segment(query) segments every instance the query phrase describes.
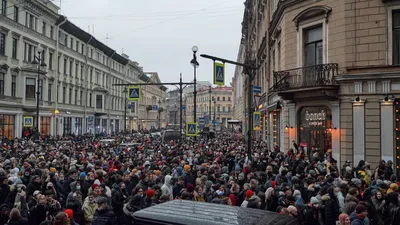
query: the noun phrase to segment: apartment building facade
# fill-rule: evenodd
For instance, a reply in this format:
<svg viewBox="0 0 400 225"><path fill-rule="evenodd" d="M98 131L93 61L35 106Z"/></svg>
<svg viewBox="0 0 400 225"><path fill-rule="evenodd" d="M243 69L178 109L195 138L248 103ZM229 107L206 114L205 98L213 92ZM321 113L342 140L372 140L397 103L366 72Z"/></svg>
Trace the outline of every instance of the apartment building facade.
<svg viewBox="0 0 400 225"><path fill-rule="evenodd" d="M39 0L25 1L3 0L1 5L0 26L0 129L2 136L9 138L20 137L29 132L32 126L24 123L25 118L32 117L35 121L37 99L36 92L39 92L40 117L38 122L41 134L48 135L78 134L120 131L124 129L124 109L128 106L127 119L137 116L136 107L126 101L126 92L124 87L111 85L116 84L132 83L138 80L143 71L137 62L131 61L127 55L121 55L72 23L65 17L58 14L59 8L50 1ZM38 54L39 48L41 57L47 67L38 69L32 62ZM133 129L128 126L128 121L126 129Z"/></svg>
<svg viewBox="0 0 400 225"><path fill-rule="evenodd" d="M205 87L197 90L197 110L197 119L199 123L199 118L203 118L204 125L212 125L212 121L215 120L217 125L219 125L223 127L227 127L228 123L227 122L232 119L233 115L232 105L233 107L232 97L233 87ZM192 92L190 92L185 95L185 100L186 110L184 115L185 121L190 122L194 122L194 97Z"/></svg>
<svg viewBox="0 0 400 225"><path fill-rule="evenodd" d="M399 33L400 5L399 1L381 0L367 0L363 1L347 0L343 1L327 0L272 0L265 5L269 13L267 30L264 35L265 42L261 42L258 48L259 55L266 55L266 69L262 73L267 79L268 92L265 113L267 120L267 140L270 146L276 145L281 146L282 151L293 147L292 141L296 142L308 153L315 149L325 152L331 149L335 159L342 163L347 160L357 163L361 160L365 160L376 166L381 159L394 161L398 171L400 167L400 128L398 124L400 81L399 67L400 63Z"/></svg>

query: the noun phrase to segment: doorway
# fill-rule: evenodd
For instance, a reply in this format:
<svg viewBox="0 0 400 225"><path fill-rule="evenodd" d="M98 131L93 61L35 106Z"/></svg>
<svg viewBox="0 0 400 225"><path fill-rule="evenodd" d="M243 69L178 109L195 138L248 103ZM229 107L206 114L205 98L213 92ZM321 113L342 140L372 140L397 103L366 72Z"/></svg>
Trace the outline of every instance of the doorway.
<svg viewBox="0 0 400 225"><path fill-rule="evenodd" d="M299 115L299 148L300 146L309 157L317 150L319 157L323 157L327 150L332 148L332 129L331 131L332 123L332 117L330 109L327 107L305 107L300 110Z"/></svg>

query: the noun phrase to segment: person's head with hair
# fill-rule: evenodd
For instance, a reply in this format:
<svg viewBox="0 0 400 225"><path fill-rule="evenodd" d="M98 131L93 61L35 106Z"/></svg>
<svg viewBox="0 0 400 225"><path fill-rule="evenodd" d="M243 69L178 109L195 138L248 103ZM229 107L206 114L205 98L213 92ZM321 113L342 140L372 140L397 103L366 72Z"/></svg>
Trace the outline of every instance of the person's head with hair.
<svg viewBox="0 0 400 225"><path fill-rule="evenodd" d="M71 225L70 220L67 214L63 212L61 212L57 214L54 219L53 225Z"/></svg>
<svg viewBox="0 0 400 225"><path fill-rule="evenodd" d="M339 225L350 225L350 219L349 215L345 213L341 213L338 218L339 220Z"/></svg>
<svg viewBox="0 0 400 225"><path fill-rule="evenodd" d="M19 221L17 220L21 219L21 214L19 210L20 209L14 208L10 211L10 217L9 215L10 221Z"/></svg>
<svg viewBox="0 0 400 225"><path fill-rule="evenodd" d="M291 206L287 206L289 207L287 208L289 216L296 217L298 213L297 210L298 209L294 206L290 205Z"/></svg>

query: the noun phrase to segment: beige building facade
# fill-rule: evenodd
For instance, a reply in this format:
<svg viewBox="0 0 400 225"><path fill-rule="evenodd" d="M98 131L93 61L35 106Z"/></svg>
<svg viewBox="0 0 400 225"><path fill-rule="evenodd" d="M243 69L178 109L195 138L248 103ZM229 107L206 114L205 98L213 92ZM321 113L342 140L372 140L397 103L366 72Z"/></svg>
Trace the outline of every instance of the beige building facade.
<svg viewBox="0 0 400 225"><path fill-rule="evenodd" d="M233 112L232 108L233 104L232 97L232 87L204 87L197 91L197 119L204 118L205 125L212 125L212 121L214 120L223 127L227 127L228 123L227 122L233 118ZM194 97L192 92L188 92L185 97L185 108L184 121L189 122L194 122L194 105L193 103Z"/></svg>
<svg viewBox="0 0 400 225"><path fill-rule="evenodd" d="M292 141L296 142L309 153L313 148L324 152L331 148L334 158L342 163L347 160L357 163L361 160L365 160L376 166L381 159L393 161L399 170L400 166L400 150L398 116L398 99L400 95L400 10L400 1L366 0L362 1L348 0L341 1L333 0L279 0L260 1L246 1L246 11L253 14L244 18L244 24L253 24L254 30L248 29L244 34L246 46L251 50L251 46L257 45L257 62L260 67L258 73L267 80L261 83L266 91L266 101L261 108L265 116L265 139L271 147L278 144L284 152L293 147ZM261 26L259 20L264 20L267 26ZM252 84L257 85L257 79Z"/></svg>

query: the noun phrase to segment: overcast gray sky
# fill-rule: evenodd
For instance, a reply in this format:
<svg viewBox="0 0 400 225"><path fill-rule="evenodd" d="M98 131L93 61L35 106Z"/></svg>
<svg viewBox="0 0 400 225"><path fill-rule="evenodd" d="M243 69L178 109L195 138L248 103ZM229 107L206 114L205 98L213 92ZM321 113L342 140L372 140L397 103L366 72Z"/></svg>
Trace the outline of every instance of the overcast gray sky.
<svg viewBox="0 0 400 225"><path fill-rule="evenodd" d="M146 72L158 72L162 82L174 82L179 80L179 73L182 72L184 81L191 81L193 77L193 67L189 64L192 57L191 47L197 44L200 54L207 54L229 59L236 60L241 36L241 25L244 5L242 0L61 0L61 13L66 15L68 19L86 31L92 32L92 24L94 28L94 36L105 44L108 33L108 45L119 53L123 52L142 66ZM206 80L212 82L213 66L212 61L199 57L198 80ZM226 85L230 84L234 71L234 65L226 65ZM60 5L60 0L55 0L56 4Z"/></svg>

